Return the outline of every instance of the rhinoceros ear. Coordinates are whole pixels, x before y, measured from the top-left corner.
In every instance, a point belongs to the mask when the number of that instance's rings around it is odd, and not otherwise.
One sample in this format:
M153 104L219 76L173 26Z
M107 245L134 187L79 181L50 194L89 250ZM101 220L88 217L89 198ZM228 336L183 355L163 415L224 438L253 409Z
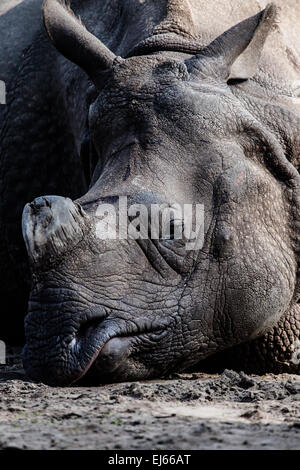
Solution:
M204 75L208 73L227 80L232 79L247 79L253 77L256 73L263 48L267 37L275 22L277 13L277 7L273 4L269 4L263 11L245 20L228 30L218 37L198 54L194 57L186 62L187 67L191 74L195 76Z
M97 86L99 75L101 71L111 68L116 57L101 41L88 31L78 18L74 14L66 0L45 0L43 6L43 15L45 28L50 38L57 50L70 60L81 67L85 71Z

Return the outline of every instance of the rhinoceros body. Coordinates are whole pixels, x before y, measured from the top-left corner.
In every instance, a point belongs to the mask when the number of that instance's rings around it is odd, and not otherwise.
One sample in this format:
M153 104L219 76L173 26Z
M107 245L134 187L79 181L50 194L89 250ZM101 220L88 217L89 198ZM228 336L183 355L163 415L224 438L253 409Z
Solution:
M300 329L298 270L299 256L299 124L300 58L299 3L291 0L280 10L256 1L165 0L161 2L132 0L72 2L72 8L57 0L47 0L44 7L44 27L28 24L28 36L22 39L25 49L14 48L15 63L0 56L0 70L7 83L7 105L1 109L2 126L0 136L2 192L0 210L1 293L7 307L2 314L0 335L7 339L19 336L29 289L29 310L25 322L24 366L31 377L55 384L71 384L84 376L95 381L136 380L194 367L220 352L227 368L236 357L244 370L299 372L298 348ZM121 219L120 199L129 205L140 205L149 215L153 206L173 207L199 206L204 214L200 244L188 245L190 241L173 235L152 237L153 219L147 227L152 236L120 237L120 224L114 237L99 237L101 208L112 208ZM16 11L19 6L0 17L0 26ZM22 241L21 217L24 204L34 199L24 210L22 226L25 245ZM169 229L175 231L174 211ZM41 2L35 1L34 11L40 11ZM126 224L132 222L132 214L126 214Z

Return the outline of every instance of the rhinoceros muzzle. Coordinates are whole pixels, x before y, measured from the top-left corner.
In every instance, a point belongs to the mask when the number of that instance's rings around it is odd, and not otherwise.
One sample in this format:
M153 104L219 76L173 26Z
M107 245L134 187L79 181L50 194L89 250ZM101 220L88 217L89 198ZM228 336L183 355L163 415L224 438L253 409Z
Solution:
M69 385L79 380L87 374L92 377L94 370L100 371L103 380L117 380L118 376L126 377L127 363L136 349L143 343L147 345L159 341L168 329L166 324L155 324L147 318L140 317L137 323L130 320L128 313L102 306L91 304L92 299L86 299L86 293L78 289L75 273L70 272L70 283L60 283L60 277L51 278L53 267L67 259L70 253L89 240L89 232L92 226L91 218L80 205L67 198L51 196L44 196L36 199L24 208L22 224L23 234L30 261L33 281L29 305L29 311L25 321L26 344L23 354L24 367L28 375L35 380L57 385Z
M29 312L25 322L26 331L36 330L35 334L30 333L30 338L35 337L34 341L28 341L23 351L23 364L28 376L35 380L52 385L66 386L77 382L84 377L88 381L95 384L95 378L100 383L122 380L131 374L127 372L132 366L132 356L142 342L150 343L162 339L168 332L160 328L155 328L151 331L143 331L136 329L136 331L129 331L125 322L115 322L109 318L101 321L101 319L84 322L81 327L74 331L72 340L66 336L61 337L58 332L46 338L44 328L39 329L36 323L37 316ZM49 324L45 325L49 329Z

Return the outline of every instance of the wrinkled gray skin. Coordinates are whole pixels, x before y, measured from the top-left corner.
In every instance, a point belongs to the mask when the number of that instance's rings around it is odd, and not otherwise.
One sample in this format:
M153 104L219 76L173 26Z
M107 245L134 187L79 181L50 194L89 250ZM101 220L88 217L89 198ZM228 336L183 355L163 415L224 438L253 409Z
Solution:
M24 208L23 233L28 252L32 278L29 311L25 321L26 345L24 352L24 366L31 378L58 385L74 383L83 377L96 382L130 380L159 376L191 367L221 351L230 350L225 367L230 367L238 356L244 370L300 372L294 353L294 344L300 333L298 273L299 197L299 111L297 102L298 58L282 41L274 6L252 17L213 41L215 37L234 24L261 10L255 2L247 2L247 7L234 9L230 2L215 2L213 12L206 1L100 1L96 14L89 16L89 0L81 16L88 29L102 41L91 35L59 1L47 0L44 10L45 26L58 54L43 33L18 78L23 88L28 73L36 87L35 102L16 122L17 97L8 106L8 116L18 129L38 115L39 119L26 133L25 146L15 128L13 138L2 134L1 141L6 168L5 181L8 188L12 186L16 170L8 160L18 146L17 172L25 170L22 189L14 186L13 198L29 194L28 181L38 179L44 193L63 194L75 199L74 192L84 193L83 172L89 186L88 192L73 203L70 199L51 196L39 198ZM96 235L97 208L101 202L116 204L119 195L127 195L130 203L201 203L205 205L205 243L201 250L187 251L183 240L99 240ZM9 219L2 207L4 226L9 227ZM290 8L300 14L296 2L290 2ZM41 48L47 51L47 61L41 59ZM86 72L81 72L63 56L80 66ZM156 38L137 46L150 35ZM74 10L79 14L78 2L73 3ZM6 204L14 204L9 193ZM38 62L40 75L35 82ZM293 40L292 25L288 25Z

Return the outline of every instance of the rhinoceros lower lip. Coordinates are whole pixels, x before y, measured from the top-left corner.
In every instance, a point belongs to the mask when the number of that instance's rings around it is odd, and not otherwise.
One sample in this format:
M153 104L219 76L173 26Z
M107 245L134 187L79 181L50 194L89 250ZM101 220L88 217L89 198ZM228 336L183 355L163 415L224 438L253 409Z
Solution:
M163 34L159 34L151 36L141 42L136 46L127 54L127 58L135 56L145 55L156 52L163 51L169 51L180 52L192 55L199 53L203 49L203 45L198 41L192 39L188 39L178 35L174 33L167 33Z

